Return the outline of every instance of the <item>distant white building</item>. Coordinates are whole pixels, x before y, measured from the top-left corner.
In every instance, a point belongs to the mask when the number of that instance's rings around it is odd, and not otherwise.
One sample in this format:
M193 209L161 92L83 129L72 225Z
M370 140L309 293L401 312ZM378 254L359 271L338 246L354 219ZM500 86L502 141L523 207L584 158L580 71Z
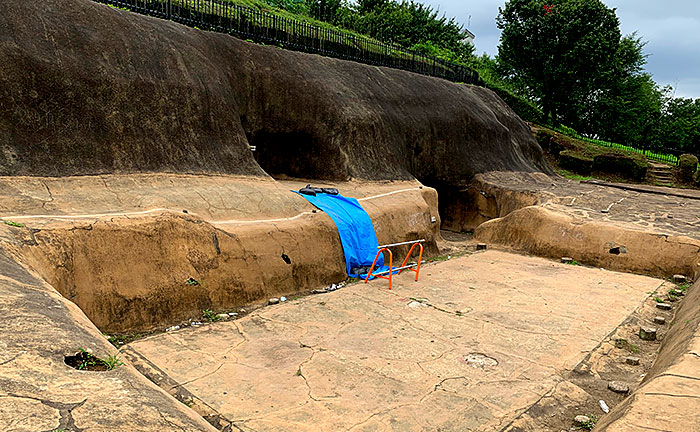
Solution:
M463 35L462 42L464 43L468 43L466 42L473 44L474 42L475 36L471 31L467 29L463 29Z

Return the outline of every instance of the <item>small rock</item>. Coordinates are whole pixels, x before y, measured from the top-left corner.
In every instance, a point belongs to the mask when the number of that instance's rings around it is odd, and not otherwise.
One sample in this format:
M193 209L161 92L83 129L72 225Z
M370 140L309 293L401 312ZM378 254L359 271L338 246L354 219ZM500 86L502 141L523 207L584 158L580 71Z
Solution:
M575 425L580 427L589 425L591 421L589 417L584 415L579 415L574 418L574 423Z
M222 320L225 320L229 318L229 314L225 313L221 313L223 314L218 314L217 317L218 318Z
M678 289L671 289L668 293L674 296L681 297L679 296L684 296L685 294L684 292Z
M239 314L235 312L231 312L227 314L232 317L233 317L238 315Z
M194 326L198 326L202 325L202 322L196 321L195 322L191 322L191 324L189 325Z
M316 289L312 291L312 294L323 294L327 292L325 289Z
M476 250L479 251L488 249L487 248L487 244L483 243L478 243L476 246Z
M686 276L678 274L676 275L674 275L673 278L674 283L679 284L685 283L687 280Z
M641 327L639 333L639 337L643 340L648 341L652 341L656 340L657 332L658 331L654 328L648 327Z
M280 301L280 299L278 298L272 298L268 300L268 304L270 305L274 305L279 303Z
M670 310L672 309L672 305L667 303L658 303L657 302L656 307L663 310Z
M573 258L569 257L562 257L561 259L561 263L568 264L572 263L573 262Z
M338 285L334 284L330 284L332 285L327 288L326 289L327 292L331 292L336 290L338 289Z
M602 411L607 414L610 410L605 401L601 400L599 400L599 405Z
M280 302L284 302L287 301L287 298L283 296L283 297L280 298Z
M626 359L625 360L627 364L632 365L639 365L640 363L640 359L636 357L630 357L626 357Z
M425 306L424 304L416 301L411 301L408 305L408 307L415 309L420 308Z
M612 381L608 383L608 389L616 393L625 394L629 393L629 385L623 382L617 381Z
M655 316L653 320L655 324L664 325L666 322L666 318L661 316Z
M673 215L672 214L668 214L667 217L667 218L672 219L673 219Z
M239 313L246 313L246 310L244 309L239 309Z

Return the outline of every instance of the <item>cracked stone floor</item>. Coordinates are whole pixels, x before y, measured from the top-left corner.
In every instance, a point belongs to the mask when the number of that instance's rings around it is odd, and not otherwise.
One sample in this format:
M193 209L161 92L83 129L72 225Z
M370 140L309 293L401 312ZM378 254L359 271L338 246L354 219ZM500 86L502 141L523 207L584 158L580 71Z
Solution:
M192 395L242 431L499 431L560 384L566 375L653 292L663 281L646 277L569 265L497 251L487 251L424 267L416 284L408 272L397 277L390 292L384 280L352 285L331 293L305 297L257 310L240 319L166 333L131 343L128 348L149 361Z

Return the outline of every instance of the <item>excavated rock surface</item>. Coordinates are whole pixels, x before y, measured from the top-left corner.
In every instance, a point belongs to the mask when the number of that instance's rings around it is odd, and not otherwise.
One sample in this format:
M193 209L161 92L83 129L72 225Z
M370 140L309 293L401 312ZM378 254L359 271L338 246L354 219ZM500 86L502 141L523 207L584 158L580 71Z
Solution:
M190 319L200 319L204 309L226 310L275 297L316 289L346 279L344 256L336 227L325 213L318 211L300 196L289 191L304 186L303 182L221 176L143 175L57 178L0 178L0 186L10 193L0 195L0 209L13 213L0 214L0 218L27 226L3 228L13 233L13 240L3 245L20 261L31 267L68 299L76 303L101 330L112 333L150 330ZM351 182L329 183L346 195L357 197L372 219L380 244L426 239L424 259L436 255L440 224L435 190L413 182ZM398 260L403 260L407 247L393 248Z
M578 404L590 398L567 376L664 281L646 277L572 266L496 251L486 251L424 267L417 283L409 273L396 277L391 292L384 280L351 285L332 293L307 297L260 309L241 319L162 334L128 344L124 352L140 370L153 375L167 392L186 390L195 407L211 408L240 431L519 431L507 427L526 413L536 413L540 402L556 394L567 404ZM533 430L559 430L569 427L571 419L557 414L547 415L548 427Z
M212 432L216 430L184 405L179 403L149 381L129 365L122 365L111 371L93 372L73 369L64 363L64 357L85 348L101 359L117 352L100 332L74 304L64 298L50 286L18 265L4 254L0 252L0 336L0 428L4 431L26 431L141 432L164 431ZM4 241L7 233L4 229L1 235Z
M251 44L226 35L200 31L174 23L113 9L87 0L48 0L37 2L11 0L4 4L0 24L0 55L4 60L0 66L0 175L63 175L145 171L212 172L261 176L267 173L319 179L413 179L461 185L476 173L492 170L549 171L542 152L527 127L499 97L487 89L458 84L417 74ZM248 148L249 143L258 147L255 156Z
M676 189L617 185L612 186L577 182L561 178L553 178L540 174L514 173L490 173L478 176L472 186L475 195L482 196L469 211L487 221L475 228L475 238L481 241L500 244L528 253L558 259L564 256L570 257L584 264L620 271L647 274L666 278L678 273L691 277L700 267L700 193ZM631 186L634 190L622 189Z

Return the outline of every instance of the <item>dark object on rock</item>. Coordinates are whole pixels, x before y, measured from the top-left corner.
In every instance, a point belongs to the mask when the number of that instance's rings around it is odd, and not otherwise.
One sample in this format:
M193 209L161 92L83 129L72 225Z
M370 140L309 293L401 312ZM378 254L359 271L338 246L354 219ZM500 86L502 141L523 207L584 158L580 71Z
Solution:
M635 366L640 364L640 359L636 357L630 357L626 357L625 362L630 365L635 365Z
M686 276L678 274L677 274L673 276L673 279L674 283L679 284L685 283L687 280Z
M618 255L621 253L620 248L621 247L617 246L609 249L609 253L611 254Z
M362 266L364 267L360 267L351 269L351 272L353 275L362 276L366 275L370 270L370 266Z
M678 164L678 172L681 179L686 182L690 182L693 181L697 170L698 163L698 159L696 156L689 154L684 154L679 157Z
M476 246L476 250L478 251L487 250L487 244L483 243L478 243Z
M666 322L666 318L661 316L655 316L653 320L655 324L664 325Z
M608 389L616 393L625 394L629 393L630 390L629 385L623 382L616 381L612 381L608 383Z
M281 257L286 264L291 264L291 260L287 254L283 253L282 252Z
M278 298L272 298L268 300L268 304L270 305L274 305L280 303L280 299Z
M655 328L649 327L641 327L639 331L639 337L643 340L648 341L652 341L656 340L657 335L657 331Z
M300 194L308 195L312 196L316 196L316 191L308 186L307 187L301 188L299 191Z
M338 189L334 188L322 188L322 193L328 194L331 195L338 195L339 193Z
M188 210L184 209L181 211L185 214L188 214Z

